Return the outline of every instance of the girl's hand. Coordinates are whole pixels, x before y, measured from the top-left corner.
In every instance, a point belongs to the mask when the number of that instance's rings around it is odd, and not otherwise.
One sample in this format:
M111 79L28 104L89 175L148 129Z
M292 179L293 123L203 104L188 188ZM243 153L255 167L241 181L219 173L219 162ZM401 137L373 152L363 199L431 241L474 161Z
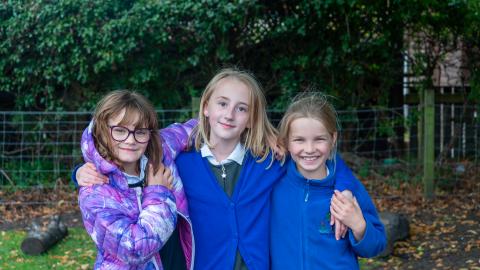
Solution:
M348 232L348 227L334 217L334 215L331 215L331 218L330 225L335 225L335 239L338 240L345 237L347 230Z
M346 197L341 193L335 189L335 193L331 202L330 210L335 219L340 221L352 230L355 238L358 241L362 239L366 228L366 223L361 209L355 197L351 200Z
M148 186L153 185L161 185L166 187L169 189L173 188L172 187L173 177L169 168L166 167L161 163L158 171L155 175L154 173L153 166L149 163L148 175L147 180L147 184Z
M102 174L97 172L96 169L95 165L92 163L88 162L81 166L76 172L76 179L78 183L79 186L91 186L97 184L104 184L109 183L109 178L106 176Z
M334 215L331 215L331 218L330 225L335 225L335 236L336 240L339 240L340 238L344 238L347 232L348 228L348 227L341 222L342 221L336 219ZM345 197L351 200L353 199L353 195L351 191L349 190L345 190L341 192ZM332 200L334 196L333 194L332 198Z

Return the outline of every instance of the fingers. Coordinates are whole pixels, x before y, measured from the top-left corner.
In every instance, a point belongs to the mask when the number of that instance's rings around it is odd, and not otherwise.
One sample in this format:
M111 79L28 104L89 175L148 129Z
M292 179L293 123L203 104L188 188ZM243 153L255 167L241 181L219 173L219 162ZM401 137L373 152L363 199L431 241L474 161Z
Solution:
M349 190L345 190L340 193L346 198L351 200L353 199L353 195L351 191Z
M89 162L84 165L85 169L85 174L90 178L90 182L92 182L96 184L108 183L109 182L109 178L105 175L101 174L102 173L97 172L95 165L92 163Z
M343 193L337 190L335 190L334 193L334 197L338 199L341 203L346 203L348 199L346 198L344 194L341 194Z
M163 170L163 176L166 180L167 179L171 176L171 170L168 168L164 167Z
M170 169L165 167L164 170L163 175L163 179L167 180L165 181L165 185L167 188L171 189L172 187L173 175L172 177L171 171Z
M338 240L345 237L348 230L348 226L343 223L344 215L342 211L343 210L339 210L340 207L338 205L334 206L333 204L333 200L332 199L332 204L330 207L331 216L331 220L335 220L331 223L332 226L334 222L335 228L335 239Z
M163 165L163 163L160 164L157 173L154 173L153 169L153 165L149 163L149 171L147 181L147 185L162 185L170 189L172 188L173 174L172 176L171 170Z
M151 163L148 163L148 168L147 179L146 184L147 182L147 186L149 186L153 184L154 175L153 166Z
M335 224L336 234L335 233L336 240L339 240L340 238L344 238L346 234L347 230L347 226L342 223L341 223L337 221L336 226Z
M344 238L348 229L348 227L335 217L336 213L332 213L331 216L331 225L335 225L335 239L338 240L341 238ZM332 221L333 219L333 223Z
M331 208L333 211L331 212L338 214L334 217L338 218L339 214L344 212L345 210L345 204L337 194L338 193L335 193L331 201ZM338 194L340 194L339 192Z
M335 193L332 198L330 208L331 213L335 218L335 224L339 223L340 222L344 224L349 224L349 217L354 211L352 202L344 197L339 193ZM342 233L343 235L343 230Z
M95 184L101 184L108 183L110 179L106 176L102 174L97 172L96 169L95 165L92 163L86 163L80 167L77 171L76 174L76 178L79 185L80 186L91 186Z
M341 228L340 227L342 226L338 226L341 224L338 222L336 222L335 227L335 239L338 240L340 239L341 232Z
M330 217L330 226L333 226L335 223L335 216L331 214Z
M357 207L359 209L361 209L361 207L360 207L356 198L357 197L353 197L353 202L356 208Z
M169 186L168 187L169 189L173 189L173 178L174 180L173 175L170 174L169 178L168 176L168 180Z
M341 231L342 238L344 238L348 229L348 228L345 224L341 223L341 228L340 233Z

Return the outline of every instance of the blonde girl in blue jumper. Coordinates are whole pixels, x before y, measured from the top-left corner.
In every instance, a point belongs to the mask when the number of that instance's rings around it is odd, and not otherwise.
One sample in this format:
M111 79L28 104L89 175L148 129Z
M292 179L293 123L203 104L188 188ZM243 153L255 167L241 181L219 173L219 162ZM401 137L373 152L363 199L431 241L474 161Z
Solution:
M272 269L358 269L357 256L371 257L380 253L385 248L386 240L384 228L378 217L375 207L363 185L356 179L351 180L354 184L351 190L355 197L351 201L334 188L339 179L338 162L335 158L336 147L338 139L337 116L333 107L322 94L309 93L292 103L280 123L280 138L287 146L290 157L286 163L287 173L274 189L272 193L272 209L270 231ZM331 215L349 228L347 237L338 241L334 238L334 232L330 224Z

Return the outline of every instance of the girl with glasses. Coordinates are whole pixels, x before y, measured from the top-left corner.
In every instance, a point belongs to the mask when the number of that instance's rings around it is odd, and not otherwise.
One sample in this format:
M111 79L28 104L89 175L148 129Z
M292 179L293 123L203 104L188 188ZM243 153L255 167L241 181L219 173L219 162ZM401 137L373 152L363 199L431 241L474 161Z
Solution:
M166 131L162 139L167 147L162 150L162 143L158 134L158 121L156 113L151 103L138 93L123 90L110 92L98 103L94 113L93 119L83 134L81 148L85 162L95 167L98 172L108 176L108 184L79 187L79 203L85 227L95 243L98 251L94 269L163 269L159 251L175 230L177 223L177 215L185 220L181 222L184 226L178 230L186 235L181 239L188 262L192 252L191 245L193 239L182 185L173 163L176 153L187 143L189 131L194 122L176 126Z

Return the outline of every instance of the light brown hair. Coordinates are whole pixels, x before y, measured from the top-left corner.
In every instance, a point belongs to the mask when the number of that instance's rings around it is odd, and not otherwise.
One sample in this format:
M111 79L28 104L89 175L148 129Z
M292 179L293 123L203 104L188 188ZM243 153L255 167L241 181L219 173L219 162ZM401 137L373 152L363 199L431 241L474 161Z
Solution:
M102 157L119 165L117 158L112 151L113 147L111 141L110 128L108 124L109 119L118 115L125 108L125 115L118 125L126 125L131 124L139 128L146 128L151 129L152 134L147 146L145 153L153 167L155 174L158 170L162 157L163 153L158 135L158 120L157 115L153 106L144 96L136 92L125 90L117 90L109 93L102 98L98 103L95 110L93 118L94 120L93 135L96 148ZM137 122L132 123L138 115Z
M210 147L212 147L209 140L211 128L209 124L208 119L204 116L203 112L209 101L219 82L225 79L235 79L245 84L250 91L249 103L249 119L248 121L250 128L246 128L242 134L241 141L244 144L245 148L250 150L254 156L261 157L260 161L265 160L271 150L269 145L274 145L277 139L277 132L268 119L266 112L266 100L261 87L252 74L235 68L227 68L219 71L210 81L203 92L200 102L199 119L199 123L192 134L195 140L195 147L198 151L205 142Z
M288 145L288 137L290 130L290 126L293 121L300 118L311 118L320 121L324 126L334 141L332 146L332 150L329 158L331 159L336 155L338 136L338 131L340 127L336 110L328 100L327 96L318 92L305 92L296 96L293 100L293 102L288 108L279 124L279 139L280 143L286 146Z

